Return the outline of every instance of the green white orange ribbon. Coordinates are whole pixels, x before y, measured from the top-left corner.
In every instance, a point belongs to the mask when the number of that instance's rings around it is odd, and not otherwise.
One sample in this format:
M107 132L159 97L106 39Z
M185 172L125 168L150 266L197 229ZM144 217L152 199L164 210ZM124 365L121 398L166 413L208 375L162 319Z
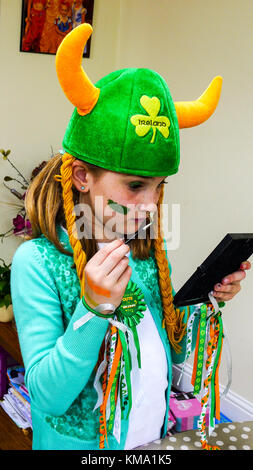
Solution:
M186 357L178 382L180 382L183 372L185 364L192 351L193 336L193 324L196 318L199 317L199 323L192 376L192 384L194 388L194 394L199 395L201 403L201 412L198 425L201 435L201 441L203 449L210 450L217 450L218 446L210 446L207 441L207 433L206 429L208 426L208 435L211 435L215 427L215 418L220 420L219 368L221 359L224 335L224 331L221 311L220 307L225 306L224 302L218 304L215 298L209 293L210 303L199 305L191 315L188 321L187 327L186 348ZM231 355L229 347L227 352L228 370L228 383L225 392L227 392L231 383L232 368ZM207 422L208 410L209 406L209 422ZM225 335L225 343L229 343Z
M120 440L121 419L128 419L132 406L131 370L136 374L136 382L140 384L140 378L139 371L141 367L141 357L139 340L137 331L137 327L142 318L147 307L141 290L135 283L130 280L126 289L121 303L116 310L112 308L112 314L108 314L104 316L109 321L110 325L104 340L104 354L103 359L97 369L94 381L94 387L97 392L98 396L97 402L93 410L100 408L100 442L99 447L104 449L105 439L108 442L107 432L113 433L117 440ZM103 315L99 305L95 310L99 313L89 312L75 322L73 326L74 330L78 329L97 314L102 318ZM102 304L101 308L105 310L109 309L108 304Z
M195 310L192 312L189 318L187 323L186 342L186 352L185 359L180 375L178 379L177 386L180 384L184 371L187 361L192 352L192 341L193 325L195 320L200 314L200 306L196 306Z
M202 448L208 450L216 450L220 448L209 445L207 441L206 426L208 426L210 436L215 426L215 416L219 421L220 417L219 375L218 375L222 349L223 337L223 329L222 318L218 304L202 304L197 340L192 377L192 384L194 387L194 394L201 394L201 414L198 423L199 430L200 428ZM206 423L207 413L209 402L209 413L210 411L209 423Z

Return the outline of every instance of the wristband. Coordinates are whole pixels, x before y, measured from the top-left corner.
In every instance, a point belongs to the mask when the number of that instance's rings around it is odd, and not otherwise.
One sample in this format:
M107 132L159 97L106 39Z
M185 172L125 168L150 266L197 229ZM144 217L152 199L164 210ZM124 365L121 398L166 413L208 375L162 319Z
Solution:
M86 302L84 296L82 298L83 305L91 312L100 317L105 318L110 318L114 317L114 313L116 309L116 307L112 304L107 303L101 304L94 308L91 308ZM107 310L112 310L112 312L107 314L103 314L102 312Z
M87 308L85 309L90 310L78 320L73 323L73 330L77 330L78 329L95 316L98 316L104 319L108 319L109 322L125 332L127 328L126 326L114 320L113 319L116 308L113 304L106 303L102 304L100 304L94 309L90 308L88 304L86 302L83 295L82 299L83 305ZM113 311L112 312L108 314L104 314L100 312L102 312L109 309Z

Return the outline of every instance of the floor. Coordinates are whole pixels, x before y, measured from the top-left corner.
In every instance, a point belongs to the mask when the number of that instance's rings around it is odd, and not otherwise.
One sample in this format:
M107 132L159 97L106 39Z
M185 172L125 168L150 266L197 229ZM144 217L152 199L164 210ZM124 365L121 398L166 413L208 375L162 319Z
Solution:
M221 450L253 450L253 421L239 423L223 422L216 424L215 429L208 441L209 444L219 446ZM198 430L192 430L179 433L176 433L163 439L155 441L149 444L137 448L136 450L201 450L200 433Z

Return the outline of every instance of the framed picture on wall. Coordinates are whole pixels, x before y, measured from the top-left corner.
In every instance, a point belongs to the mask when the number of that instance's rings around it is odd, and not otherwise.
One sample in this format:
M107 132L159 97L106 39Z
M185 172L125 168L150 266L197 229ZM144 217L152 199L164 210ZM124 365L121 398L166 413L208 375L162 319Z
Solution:
M55 54L62 40L72 29L85 22L92 24L94 4L94 0L22 0L22 16L21 27L20 52L28 52L48 54ZM83 57L90 57L90 46L91 40L90 38L85 47Z

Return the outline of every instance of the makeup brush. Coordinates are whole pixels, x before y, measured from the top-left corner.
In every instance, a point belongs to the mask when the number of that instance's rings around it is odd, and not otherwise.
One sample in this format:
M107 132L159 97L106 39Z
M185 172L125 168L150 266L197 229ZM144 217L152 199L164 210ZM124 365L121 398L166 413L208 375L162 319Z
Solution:
M150 222L144 226L142 227L141 225L139 228L130 238L125 241L125 244L128 244L131 240L135 238L135 236L139 234L140 233L145 230L152 225L154 221L154 217L155 213L153 212L151 213L150 214Z

